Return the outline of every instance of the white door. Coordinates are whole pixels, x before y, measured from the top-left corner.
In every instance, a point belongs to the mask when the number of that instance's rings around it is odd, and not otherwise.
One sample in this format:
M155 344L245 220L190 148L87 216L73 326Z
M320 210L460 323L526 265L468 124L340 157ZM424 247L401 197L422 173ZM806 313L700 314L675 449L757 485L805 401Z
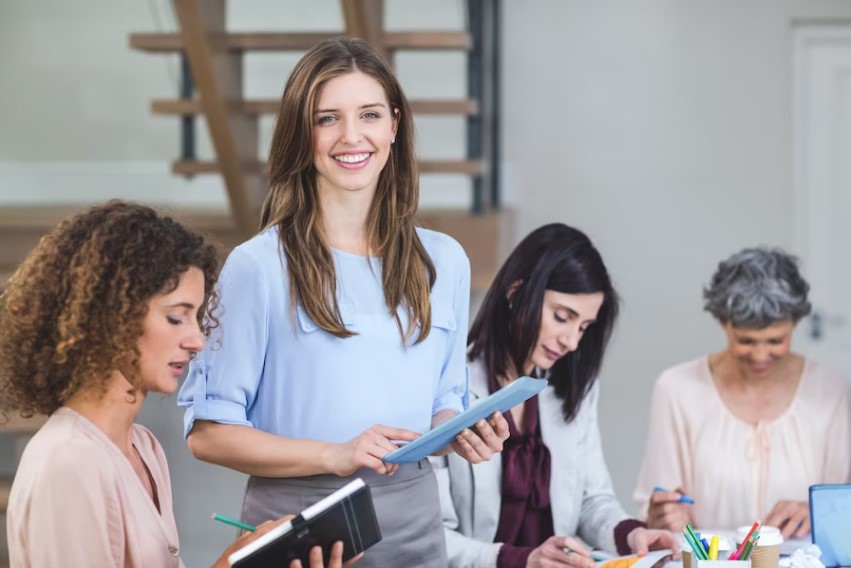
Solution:
M795 216L795 252L801 257L803 273L811 285L811 295L814 311L812 316L800 324L795 340L796 350L816 360L833 366L851 380L851 25L801 25L794 28L794 70Z

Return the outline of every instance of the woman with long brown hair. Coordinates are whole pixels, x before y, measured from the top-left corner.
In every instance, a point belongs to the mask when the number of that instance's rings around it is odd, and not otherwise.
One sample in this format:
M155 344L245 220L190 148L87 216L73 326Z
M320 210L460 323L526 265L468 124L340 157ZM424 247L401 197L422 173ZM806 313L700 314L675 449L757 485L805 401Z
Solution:
M270 190L262 212L262 232L233 251L221 273L222 326L209 347L193 364L180 395L189 447L198 458L250 474L243 510L244 521L253 522L274 512L300 509L359 475L371 486L383 540L364 557L363 564L378 566L442 566L446 563L436 482L428 460L400 466L384 464L382 456L466 408L467 382L465 359L469 296L469 262L462 248L449 236L415 227L414 218L418 203L418 177L410 107L389 66L362 40L339 38L318 44L298 62L285 87L269 159ZM462 433L453 444L454 450L473 463L489 459L509 434L503 417L498 416Z

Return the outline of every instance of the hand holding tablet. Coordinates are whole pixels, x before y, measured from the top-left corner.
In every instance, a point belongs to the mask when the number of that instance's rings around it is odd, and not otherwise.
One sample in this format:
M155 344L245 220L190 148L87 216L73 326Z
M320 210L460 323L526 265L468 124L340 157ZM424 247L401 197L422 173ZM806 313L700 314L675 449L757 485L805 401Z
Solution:
M480 420L489 418L494 412L505 412L537 394L547 386L548 381L544 379L534 379L530 377L521 377L491 395L472 404L468 410L455 416L406 445L384 456L383 461L387 463L412 463L425 458L451 443L462 430L472 427Z

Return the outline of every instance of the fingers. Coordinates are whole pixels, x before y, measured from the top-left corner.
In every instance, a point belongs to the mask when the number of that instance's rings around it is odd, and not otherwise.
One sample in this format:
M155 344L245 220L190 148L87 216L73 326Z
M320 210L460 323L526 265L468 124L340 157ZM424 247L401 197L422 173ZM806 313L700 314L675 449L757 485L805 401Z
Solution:
M674 502L669 501L665 496L671 493L663 493L657 497L658 493L654 493L651 498L648 510L648 514L647 523L649 528L679 531L690 522L690 505L681 503L678 500Z
M350 566L355 563L362 558L364 553L360 553L345 563L344 566Z
M491 427L497 436L503 441L507 439L510 433L508 423L501 412L497 411L490 417L489 422Z
M647 530L642 528L636 528L629 533L627 537L627 541L634 553L641 557L646 556L649 551L649 546Z
M779 528L783 537L788 538L795 536L802 537L807 535L810 531L808 502L800 501L778 501L766 518L764 524L770 526L775 526Z
M389 440L412 441L421 436L419 433L405 429L386 426L380 424L376 424L369 430L372 430Z
M338 541L333 544L331 551L331 554L329 560L328 568L342 568L343 546L342 541ZM312 565L311 568L315 568Z
M593 568L596 562L591 558L589 549L580 541L571 537L552 537L557 544L553 553L555 562L566 564L574 568ZM544 557L550 556L545 552Z

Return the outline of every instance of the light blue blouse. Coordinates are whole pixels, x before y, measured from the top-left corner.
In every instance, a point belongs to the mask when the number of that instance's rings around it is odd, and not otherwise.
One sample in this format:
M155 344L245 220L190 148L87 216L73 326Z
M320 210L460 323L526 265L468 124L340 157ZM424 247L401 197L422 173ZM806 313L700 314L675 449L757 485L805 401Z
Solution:
M435 265L437 277L431 293L432 329L425 342L404 345L394 319L389 314L383 296L380 261L333 250L340 312L346 327L358 335L342 340L317 327L300 306L292 316L286 265L276 228L270 228L233 250L225 263L219 281L220 300L219 322L203 352L192 362L177 401L185 409L184 434L188 436L195 420L252 426L281 436L338 443L348 441L376 423L423 432L430 428L432 414L447 408L460 412L467 407L468 380L465 360L470 288L470 263L460 244L444 234L418 228L419 237Z

